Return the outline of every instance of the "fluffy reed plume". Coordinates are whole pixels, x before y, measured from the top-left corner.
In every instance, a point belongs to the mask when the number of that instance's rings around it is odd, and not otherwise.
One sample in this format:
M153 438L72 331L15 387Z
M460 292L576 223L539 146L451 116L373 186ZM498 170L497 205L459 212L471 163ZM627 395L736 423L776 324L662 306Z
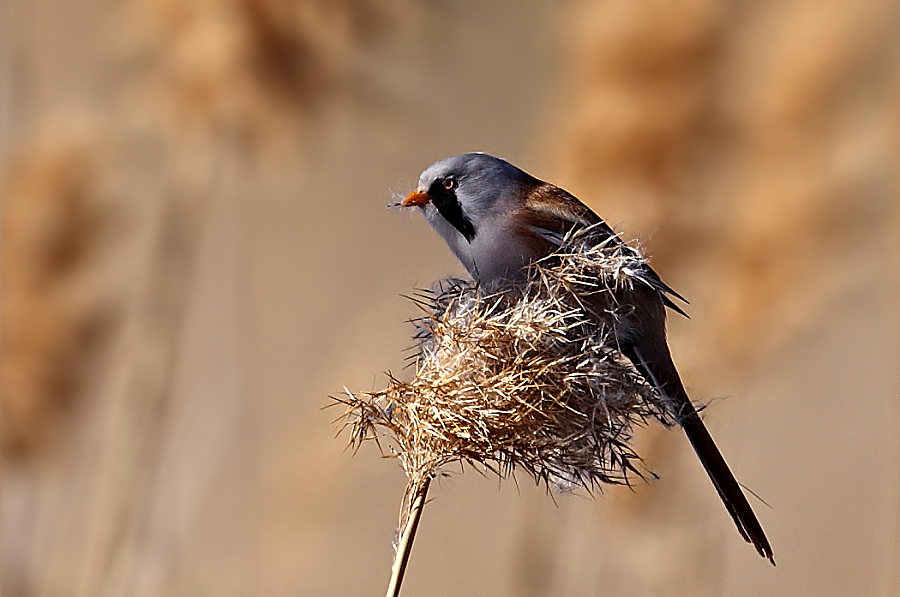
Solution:
M643 262L640 253L616 241L598 242L591 230L570 236L559 252L529 268L525 285L489 294L470 282L450 278L414 298L426 314L415 321L417 346L415 378L407 383L390 375L387 389L378 392L347 395L337 399L348 407L342 419L350 429L350 443L355 449L367 440L388 438L410 481L400 518L416 522L428 481L450 462L479 464L504 478L519 469L546 486L582 487L591 492L604 483L628 483L631 474L642 475L641 461L629 445L635 427L654 417L669 425L672 421L658 393L647 385L618 350L613 325L629 303L626 296L640 280L634 274Z

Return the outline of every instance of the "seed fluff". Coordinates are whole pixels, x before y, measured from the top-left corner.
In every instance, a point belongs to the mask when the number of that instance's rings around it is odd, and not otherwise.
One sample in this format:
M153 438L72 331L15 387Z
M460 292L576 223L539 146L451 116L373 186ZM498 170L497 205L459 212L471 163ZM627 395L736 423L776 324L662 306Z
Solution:
M524 283L490 293L471 282L450 277L411 297L424 313L413 321L415 346L413 379L406 382L388 373L387 388L378 392L347 393L334 399L347 408L340 420L349 431L351 447L355 450L367 440L375 440L384 454L398 458L410 481L408 492L444 470L451 462L478 465L504 479L519 469L549 488L599 490L602 484L628 484L633 476L645 477L648 471L631 446L635 428L653 418L668 426L674 422L662 396L639 375L617 347L615 322L628 315L624 308L646 262L639 251L611 238L599 243L592 227L568 234L555 253L527 267Z

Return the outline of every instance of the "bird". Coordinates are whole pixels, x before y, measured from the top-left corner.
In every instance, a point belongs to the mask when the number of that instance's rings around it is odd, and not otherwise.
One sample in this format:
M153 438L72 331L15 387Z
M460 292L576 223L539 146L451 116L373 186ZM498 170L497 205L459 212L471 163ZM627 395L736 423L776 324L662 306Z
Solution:
M416 188L399 202L400 207L418 209L475 281L484 288L495 289L523 282L527 265L554 253L570 233L590 228L597 241L621 246L625 244L608 225L586 205L562 188L536 178L503 159L482 152L472 152L453 156L433 163L421 173ZM638 282L628 297L632 304L615 331L620 350L646 382L660 393L686 436L743 539L752 544L760 555L775 564L772 548L760 523L742 490L687 393L671 356L666 337L666 308L687 316L675 301L688 302L665 283L649 265L645 264L634 274Z

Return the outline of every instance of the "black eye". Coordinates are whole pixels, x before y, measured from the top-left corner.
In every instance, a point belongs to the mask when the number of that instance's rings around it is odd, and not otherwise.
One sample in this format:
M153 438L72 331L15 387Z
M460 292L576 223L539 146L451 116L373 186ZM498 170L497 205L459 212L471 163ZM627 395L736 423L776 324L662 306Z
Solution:
M442 184L443 188L447 190L451 190L455 188L456 186L456 182L454 179L450 178L445 178L442 182Z

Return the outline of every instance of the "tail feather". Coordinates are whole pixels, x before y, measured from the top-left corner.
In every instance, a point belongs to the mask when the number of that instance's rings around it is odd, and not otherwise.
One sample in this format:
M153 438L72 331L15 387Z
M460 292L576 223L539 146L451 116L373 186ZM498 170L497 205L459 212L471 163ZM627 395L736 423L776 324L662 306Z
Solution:
M674 414L682 427L695 452L742 537L754 546L760 555L775 564L772 549L763 529L734 476L687 395L670 355L665 340L649 338L635 346L622 349L643 376L671 401Z
M712 482L742 537L754 546L760 555L775 564L772 549L762 527L735 478L699 416L696 412L680 422L694 450Z

